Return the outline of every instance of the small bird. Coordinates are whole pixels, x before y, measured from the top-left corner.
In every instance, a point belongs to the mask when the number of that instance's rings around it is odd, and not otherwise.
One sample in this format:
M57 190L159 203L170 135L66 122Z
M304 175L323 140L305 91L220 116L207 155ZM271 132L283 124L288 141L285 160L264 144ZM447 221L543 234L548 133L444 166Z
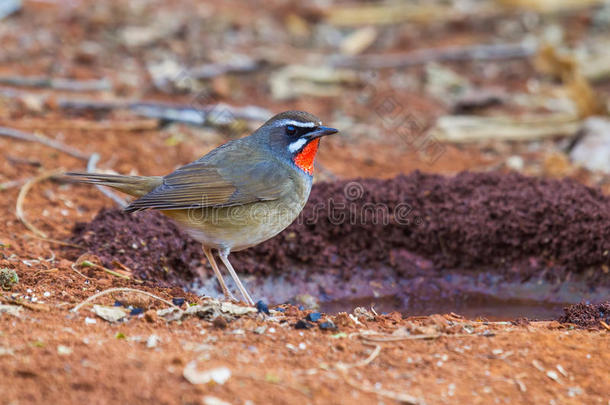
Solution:
M241 282L228 258L230 253L248 248L274 237L294 221L307 202L312 186L314 161L321 137L337 133L337 129L322 126L320 119L310 113L299 111L286 111L271 118L249 136L228 142L195 161L179 168L166 176L132 176L71 172L66 174L72 181L104 185L136 197L125 209L126 213L155 208L173 219L191 236L202 244L203 250L217 278L226 299L235 300L224 281L213 254L214 248L229 272L245 301L252 306L254 302ZM201 278L206 275L200 270Z

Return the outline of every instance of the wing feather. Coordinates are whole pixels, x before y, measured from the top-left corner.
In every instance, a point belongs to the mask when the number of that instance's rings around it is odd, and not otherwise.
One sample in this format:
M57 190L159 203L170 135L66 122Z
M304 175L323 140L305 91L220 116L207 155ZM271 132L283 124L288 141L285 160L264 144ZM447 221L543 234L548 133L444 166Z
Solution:
M275 200L291 189L291 177L270 155L246 144L234 145L228 143L196 161L180 168L163 178L162 184L147 194L132 202L125 210L136 211L150 208L167 210L212 207L226 207L246 204L258 201ZM226 164L232 162L231 166Z

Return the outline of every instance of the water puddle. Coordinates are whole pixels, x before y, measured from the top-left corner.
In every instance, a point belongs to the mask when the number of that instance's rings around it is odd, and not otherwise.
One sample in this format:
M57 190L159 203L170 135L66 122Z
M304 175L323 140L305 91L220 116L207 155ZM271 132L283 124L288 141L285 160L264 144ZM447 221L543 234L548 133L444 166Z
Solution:
M245 282L252 296L273 305L287 302L298 305L318 304L320 310L327 313L350 312L357 307L373 308L379 313L399 311L406 316L421 316L439 313L455 313L471 319L512 320L523 317L533 320L556 320L562 313L565 306L586 301L594 303L604 302L610 294L610 287L592 286L583 281L574 280L558 283L550 283L540 278L525 282L507 281L501 276L490 272L471 273L465 272L446 272L441 276L434 274L410 278L400 277L390 271L377 269L362 271L352 275L348 281L338 275L330 273L312 273L305 271L295 271L286 276L254 277L245 277ZM217 296L216 281L212 278L194 290L199 294ZM228 279L230 289L235 290Z
M385 313L399 310L405 317L412 316L424 316L434 314L456 313L470 319L485 319L491 321L506 321L524 317L530 320L550 320L557 319L563 312L563 308L570 303L552 303L527 300L503 300L492 296L480 294L473 294L458 302L434 301L424 301L405 307L401 307L403 301L392 296L379 298L371 297L348 300L341 300L321 303L320 310L327 313L350 312L356 307L374 308L377 313Z

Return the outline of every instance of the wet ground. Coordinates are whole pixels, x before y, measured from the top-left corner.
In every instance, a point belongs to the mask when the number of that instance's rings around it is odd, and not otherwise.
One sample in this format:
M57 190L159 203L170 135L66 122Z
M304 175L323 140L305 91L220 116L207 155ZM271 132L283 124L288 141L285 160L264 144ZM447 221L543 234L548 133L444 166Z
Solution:
M584 117L599 114L610 93L605 76L552 70L526 48L505 46L530 38L563 41L557 48L583 56L607 35L606 10L599 4L573 10L519 9L510 1L480 1L464 14L465 3L450 12L409 7L413 14L386 11L358 10L364 4L308 5L292 2L65 2L25 1L22 11L0 20L0 126L32 135L25 141L0 130L0 269L2 273L0 321L0 402L8 404L153 403L169 404L314 403L567 403L605 404L610 396L608 373L609 293L608 174L579 167L568 155ZM196 280L194 268L205 265L199 247L159 214L123 215L97 188L63 183L54 173L84 169L98 153L97 170L160 176L257 127L265 114L290 109L308 110L343 132L322 143L316 165L316 185L306 213L310 217L318 203L346 203L338 210L348 218L369 203L382 204L381 221L331 222L327 211L314 223L297 222L275 239L234 256L235 265L252 293L271 307L270 314L208 300L220 295L215 280ZM485 139L444 142L435 122L467 113L475 117L502 117L502 123L539 113L534 139L505 126L470 130ZM402 54L402 67L366 69L351 65L352 52L389 63ZM293 65L320 66L329 63L349 67L338 76L300 70ZM176 111L154 104L163 117L151 116L150 103L173 102L195 125L177 121ZM514 53L506 59L483 58L469 46L492 43L497 54ZM97 298L73 313L75 306L110 288L133 288ZM234 120L208 113L219 102ZM553 64L569 70L574 62L567 57ZM37 134L61 143L50 145Z

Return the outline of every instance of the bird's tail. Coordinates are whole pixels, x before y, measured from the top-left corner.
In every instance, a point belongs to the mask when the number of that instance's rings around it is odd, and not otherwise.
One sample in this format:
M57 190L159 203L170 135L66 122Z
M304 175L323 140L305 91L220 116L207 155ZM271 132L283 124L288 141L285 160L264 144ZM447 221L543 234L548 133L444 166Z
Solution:
M111 187L125 193L136 197L140 197L148 193L157 187L162 184L162 177L154 176L130 176L120 175L102 174L83 172L69 172L64 174L68 181L101 185Z

